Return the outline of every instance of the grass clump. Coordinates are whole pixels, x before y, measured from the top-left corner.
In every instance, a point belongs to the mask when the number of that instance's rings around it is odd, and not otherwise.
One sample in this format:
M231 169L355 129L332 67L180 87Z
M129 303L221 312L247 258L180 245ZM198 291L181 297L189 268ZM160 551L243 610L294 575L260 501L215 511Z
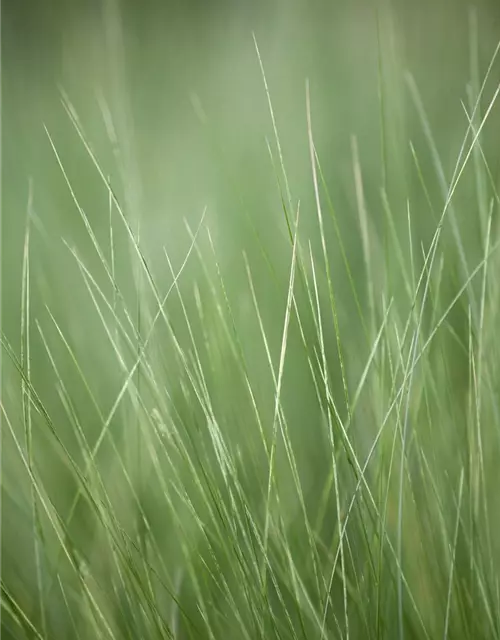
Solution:
M250 218L237 276L229 272L205 211L195 229L186 224L186 250L178 265L167 248L156 271L144 250L137 224L103 170L71 105L66 101L67 113L105 195L107 224L97 232L86 213L49 130L48 138L80 223L82 247L64 240L64 261L55 267L68 272L73 297L47 297L42 265L53 242L44 240L30 190L22 266L19 344L3 333L2 452L3 540L2 627L5 637L146 638L494 638L500 636L497 531L500 515L495 494L499 448L497 314L499 297L498 196L496 181L481 143L499 92L485 96L496 53L482 85L470 90L463 140L451 177L448 181L415 81L408 77L408 91L422 125L424 152L408 140L419 197L407 199L403 213L382 183L378 197L367 197L357 138L352 138L352 170L356 208L342 215L357 216L357 253L350 250L315 143L313 103L307 87L306 120L313 199L298 202L292 195L263 63L257 48L275 136L269 147L283 212L285 235L270 244ZM429 154L441 197L434 196L420 154ZM462 216L473 216L475 240L462 232ZM471 204L463 194L478 193Z

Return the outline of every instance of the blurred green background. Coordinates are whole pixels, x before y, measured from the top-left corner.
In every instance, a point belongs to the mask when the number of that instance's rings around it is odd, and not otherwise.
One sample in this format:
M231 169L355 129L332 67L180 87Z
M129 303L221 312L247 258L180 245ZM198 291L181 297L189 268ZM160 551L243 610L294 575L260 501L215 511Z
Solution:
M166 291L172 280L163 248L178 270L191 243L184 221L195 230L204 210L237 325L264 414L272 418L274 394L248 289L243 251L248 257L275 360L279 354L290 259L290 244L278 185L279 163L263 78L252 34L258 45L275 114L292 200L301 203L301 234L319 250L306 118L306 78L310 87L314 138L326 185L333 203L363 310L369 314L353 169L352 136L357 138L371 235L381 248L373 279L384 289L384 207L380 189L385 187L400 236L407 233L407 202L411 203L416 263L421 264L420 242L428 246L445 198L407 80L410 72L418 89L449 181L468 125L460 100L468 106L467 85L477 94L476 68L483 78L500 36L500 3L493 1L430 0L415 2L313 1L125 2L113 1L48 1L2 3L2 215L1 260L2 332L16 354L21 347L22 261L28 212L30 217L31 380L71 451L78 457L78 445L66 431L58 384L35 322L39 322L91 440L99 434L100 421L50 314L66 337L104 415L112 405L124 379L68 246L73 248L106 292L106 278L52 148L51 139L78 200L100 244L109 246L109 195L62 102L66 96L133 229L140 228L140 245L160 291ZM25 609L36 615L29 481L10 438L2 433L3 580ZM284 400L297 439L302 478L311 504L317 499L318 474L328 463L319 443L307 435L311 425L321 419L297 333L293 336ZM332 225L326 231L350 383L356 384L369 353ZM66 514L76 491L73 479L43 433L34 431L38 470L59 513ZM241 384L220 353L220 362L207 357L214 381L214 401L238 440L238 419L248 409ZM461 183L457 217L470 266L482 258L482 231L477 210L477 187L472 171ZM196 307L193 285L198 284L207 313L196 334L218 334L220 324L198 260L191 260L180 281L191 314ZM2 367L2 402L21 440L23 432L19 374L4 352ZM126 233L115 211L117 280L132 309L136 292ZM178 368L166 339L156 337L152 355L176 404ZM496 182L500 175L497 108L488 121L481 143ZM82 549L99 554L99 543L92 539L92 525L83 507L73 527ZM336 395L343 397L332 326L325 335ZM445 278L450 296L462 281L456 248L450 251ZM130 405L121 408L113 428L125 451L135 446L118 427L135 422ZM166 528L145 473L141 491L159 530ZM404 300L402 273L395 267L389 278L391 294ZM465 382L468 360L456 355L456 390ZM68 637L66 613L53 613L52 622L60 637ZM182 325L182 308L174 299L168 308L173 324ZM409 143L413 143L429 193L424 195ZM487 83L485 106L499 80L498 64ZM216 273L209 242L202 236L208 271ZM275 283L261 254L264 249L275 267ZM466 336L466 320L458 314L455 329ZM189 404L180 396L176 410L190 412ZM178 553L177 543L167 542L169 558ZM311 317L304 326L309 336L315 331ZM109 464L110 482L120 472ZM101 454L104 469L113 451ZM291 491L290 520L297 506ZM186 327L179 329L180 340L187 340ZM449 228L444 242L454 245ZM153 300L144 291L145 307ZM247 472L258 474L258 463Z
M76 287L71 262L60 238L75 246L87 260L99 262L88 239L44 128L49 132L76 195L99 239L105 238L109 228L108 195L60 100L63 92L72 104L99 162L133 225L141 220L141 243L157 278L169 280L162 249L166 246L175 264L181 261L189 244L183 219L195 227L205 206L223 268L237 291L243 271L242 251L257 251L250 228L254 226L267 250L287 269L287 235L276 176L267 148L268 140L278 161L264 85L252 33L259 46L272 99L293 201L300 200L306 212L301 223L305 236L314 236L315 216L305 112L305 81L310 81L315 143L353 269L362 269L354 184L351 137L356 134L372 231L383 237L384 213L379 189L386 188L393 211L403 211L409 198L414 209L413 224L418 240L428 240L436 225L425 202L409 144L414 144L430 195L439 211L443 193L405 78L406 71L414 76L448 180L451 176L468 122L459 101L468 104L466 86L471 83L471 11L475 17L479 71L486 72L500 29L500 10L496 2L400 2L218 2L214 3L128 2L52 2L5 2L2 23L3 149L2 290L4 331L15 345L19 327L21 264L30 180L36 229L31 248L38 260L34 295L43 289L43 303L65 306L66 322L78 324L80 287ZM497 169L495 128L498 116L493 111L482 143L494 173ZM462 212L459 222L473 256L479 240L475 216ZM351 325L353 299L347 286L343 322ZM332 237L332 268L341 268L341 257ZM476 196L473 184L464 193L465 208ZM395 214L396 222L406 234L406 214ZM489 86L494 87L498 71L494 67ZM347 281L340 275L338 287Z
M367 193L377 197L382 178L381 121L378 74L381 68L385 107L383 122L388 167L387 184L404 198L411 195L413 174L408 141L418 145L423 133L402 76L408 70L415 78L447 171L452 171L466 122L459 100L466 100L466 84L470 82L470 5L465 2L382 3L350 2L216 3L110 2L6 3L3 18L4 221L7 246L4 259L10 268L18 262L8 250L20 251L30 176L33 181L38 216L51 234L55 224L59 235L78 234L72 203L44 131L45 123L91 222L106 227L108 221L96 204L103 191L60 103L61 88L71 100L103 168L117 190L119 181L144 220L144 243L158 252L158 234L176 238L184 215L193 221L207 204L228 260L242 251L235 238L242 228L242 200L258 226L270 232L283 227L274 175L268 159L265 138L273 138L263 83L252 37L254 31L267 75L294 200L312 196L305 118L305 79L310 81L316 144L338 210L346 209L354 203L350 135L357 134ZM480 69L484 72L495 48L500 22L500 10L494 1L476 4ZM119 145L109 140L103 109L108 110ZM369 212L376 221L378 201ZM18 289L14 276L5 285ZM421 145L417 150L425 157L426 147Z

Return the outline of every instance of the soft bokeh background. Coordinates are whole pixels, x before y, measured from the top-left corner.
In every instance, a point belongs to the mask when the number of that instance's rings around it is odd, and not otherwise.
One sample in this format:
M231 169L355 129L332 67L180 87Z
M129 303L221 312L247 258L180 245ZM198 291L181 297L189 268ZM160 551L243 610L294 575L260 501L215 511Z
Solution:
M91 222L106 228L107 219L97 207L100 183L60 104L61 89L73 103L102 166L118 189L120 169L127 176L125 185L131 204L144 218L143 240L150 250L159 252L158 236L177 239L184 216L193 221L207 205L228 261L242 252L235 234L241 233L244 208L271 237L283 224L274 176L264 141L273 137L262 78L252 36L254 32L261 51L282 142L283 152L294 199L309 200L312 194L305 122L305 79L310 81L316 143L338 211L353 206L351 134L357 134L368 195L376 194L382 181L378 73L382 67L385 110L383 123L388 164L387 182L405 198L413 180L408 140L418 145L423 132L404 84L403 72L410 71L416 79L446 170L452 170L466 122L459 100L466 100L466 84L471 81L469 4L465 2L431 2L402 4L351 2L200 3L124 2L67 3L51 1L41 5L7 2L3 11L4 206L5 234L13 251L19 249L28 192L28 181L31 176L38 215L51 234L55 224L60 235L77 233L70 199L43 128L45 123ZM494 1L477 5L480 65L483 74L496 45L500 12ZM119 150L110 142L103 110L107 110L117 137ZM114 153L119 151L121 168L117 168ZM370 212L376 221L378 201ZM15 278L6 283L16 289ZM417 148L425 157L426 147Z
M205 208L217 257L265 414L272 415L273 391L252 310L242 252L248 256L275 359L279 352L291 250L276 177L281 174L265 88L253 35L258 45L273 106L293 203L301 202L301 235L319 249L306 120L306 78L310 87L314 137L326 184L333 202L363 309L368 310L353 170L352 136L356 136L364 183L371 236L383 247L385 217L380 189L385 186L400 234L406 234L408 200L411 205L417 264L421 263L420 241L427 246L437 221L428 208L409 145L413 143L437 216L445 199L408 83L408 73L412 74L423 103L449 181L468 124L460 100L468 106L467 85L477 94L476 68L484 75L500 35L500 3L480 0L473 7L465 1L375 2L352 1L196 2L125 1L17 2L2 3L2 331L17 354L20 345L22 258L28 209L31 216L30 256L32 380L52 415L64 422L53 371L34 321L39 321L90 435L99 433L99 420L49 314L49 309L69 342L104 414L110 409L123 379L68 246L73 247L100 283L106 279L48 138L49 133L71 185L100 243L107 247L109 231L109 196L62 103L64 95L71 105L134 230L140 224L140 245L162 293L172 281L164 247L178 270L191 242L184 221L195 230ZM9 439L2 445L3 495L3 580L27 610L35 611L28 479ZM305 381L303 356L292 348L285 389L285 403L295 430L304 485L315 503L316 470L326 463L309 429L318 420L312 383ZM328 227L331 268L338 298L340 328L349 357L348 377L354 385L369 354L333 229ZM64 466L43 435L36 433L37 465L59 511L66 514L76 490ZM470 264L476 264L482 253L475 181L472 173L464 179L457 216ZM233 372L213 363L217 397L229 423L245 409ZM126 236L115 210L117 279L132 308L136 290ZM3 357L2 400L14 423L20 415L20 382L13 365ZM481 141L496 181L499 177L498 109L493 111ZM190 308L195 308L194 284L204 282L200 263L190 260L180 282ZM74 530L84 549L99 549L83 509ZM334 387L343 396L332 328L326 334ZM124 448L133 447L125 433L132 409L124 407L114 427ZM166 353L156 354L165 369L165 382L175 396L176 370ZM160 529L166 525L155 511L154 491L144 479L143 492ZM219 331L217 315L207 300L206 333ZM451 253L450 296L460 279L456 253ZM281 296L262 258L262 245L272 259ZM393 270L391 292L404 298L400 272ZM486 92L485 107L498 81L499 66L494 67ZM462 384L468 362L457 355L457 385ZM208 269L214 271L214 260L207 238L202 234ZM182 309L174 300L168 312L180 324ZM65 630L66 616L54 614L53 624ZM467 332L463 317L456 318L456 331ZM291 494L290 513L297 507ZM15 426L22 438L21 419ZM79 448L68 436L68 447ZM175 558L176 544L167 550Z
M60 100L64 93L72 104L102 168L134 226L140 218L142 244L157 278L169 281L163 258L164 246L179 265L189 244L183 220L195 228L205 206L221 263L237 291L243 271L242 251L256 251L251 225L285 271L288 263L286 230L276 175L266 145L270 141L276 165L278 158L262 75L252 35L257 38L273 103L293 202L301 201L304 211L301 224L306 236L317 242L305 109L305 82L310 82L315 142L353 269L362 268L353 174L352 135L357 136L371 229L381 237L384 217L380 188L385 185L400 228L405 234L407 197L412 202L414 231L421 240L429 239L436 220L420 207L424 197L409 146L414 143L427 186L439 212L442 191L404 73L411 72L418 86L448 180L452 173L467 124L460 100L468 104L466 88L471 82L471 32L476 31L480 70L484 73L495 47L500 25L500 10L495 2L475 3L475 27L471 31L471 6L466 2L375 3L361 2L186 3L154 2L53 2L38 4L5 2L2 21L3 101L3 327L14 343L19 326L21 258L31 180L35 226L32 251L43 254L35 275L44 303L63 306L67 322L80 325L79 292L62 238L79 249L88 261L97 261L43 126L48 130L77 197L98 237L104 239L109 229L108 195ZM471 241L472 254L477 240L475 217L464 212L460 217L461 230ZM495 111L482 142L485 152L495 151ZM342 321L352 326L352 296L346 295ZM332 246L333 269L342 262L338 251ZM464 194L472 203L474 185ZM348 283L342 273L337 286ZM496 68L489 84L494 88Z

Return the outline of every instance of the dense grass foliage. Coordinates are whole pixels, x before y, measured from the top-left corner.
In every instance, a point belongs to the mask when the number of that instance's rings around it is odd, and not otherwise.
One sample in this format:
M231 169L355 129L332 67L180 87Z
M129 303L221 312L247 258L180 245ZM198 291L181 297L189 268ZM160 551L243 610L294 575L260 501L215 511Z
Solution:
M477 13L470 12L463 94L436 132L418 81L396 58L389 14L370 14L374 74L350 106L370 119L363 136L347 134L348 145L332 143L325 102L332 89L301 77L301 104L290 107L274 98L264 47L249 37L252 56L238 63L259 77L252 90L259 113L266 109L266 123L231 110L232 126L247 143L248 165L241 151L231 164L231 143L195 91L190 105L202 123L213 175L192 173L175 198L195 210L174 219L150 216L142 209L155 161L143 167L128 136L129 111L109 109L104 95L97 95L103 126L89 129L69 91L61 90L58 116L38 124L44 135L35 138L49 186L39 185L35 177L11 188L25 195L25 209L5 210L2 241L2 632L5 638L154 639L500 638L498 459L500 455L500 349L497 337L500 290L498 159L498 46L482 56ZM124 75L127 46L114 13L105 15L116 65L115 99L128 100ZM281 108L302 127L295 154L280 125ZM216 181L224 194L193 208L194 193ZM446 100L447 76L436 87L428 70L434 97L430 108ZM335 127L351 129L347 109Z

